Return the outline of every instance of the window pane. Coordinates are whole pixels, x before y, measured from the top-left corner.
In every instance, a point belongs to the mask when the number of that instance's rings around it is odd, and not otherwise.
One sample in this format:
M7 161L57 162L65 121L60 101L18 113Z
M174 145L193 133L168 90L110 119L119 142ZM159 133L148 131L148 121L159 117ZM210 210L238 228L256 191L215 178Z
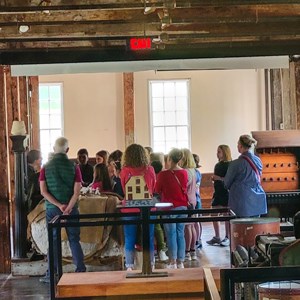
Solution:
M187 139L189 135L188 132L188 128L186 127L177 127L177 133L178 139Z
M152 105L152 110L155 111L163 111L164 109L164 105L163 98L153 98Z
M165 111L175 111L175 107L176 109L175 104L176 106L175 101L175 97L170 98L169 96L169 98L165 98L164 103L165 101Z
M56 100L56 101L61 99L61 92L60 85L54 85L49 87L50 99L52 100Z
M175 112L166 112L165 115L165 125L175 125L176 123L176 116Z
M163 83L154 83L152 82L151 84L152 88L151 93L152 91L152 97L163 97Z
M188 109L188 105L187 98L183 97L176 97L176 110L181 111L187 111Z
M153 130L153 136L155 141L164 141L165 139L165 132L164 127L155 127Z
M61 110L61 104L60 100L52 100L49 102L50 108L50 113L53 114L60 114Z
M47 100L47 102L49 98L49 94L48 91L49 91L48 86L39 86L39 99L42 100Z
M49 101L47 100L43 100L39 101L39 110L41 114L48 114L49 112Z
M164 113L162 112L153 112L153 126L159 126L164 125Z
M47 115L41 114L40 117L40 121L39 119L40 125L40 129L48 129L50 125L49 117L48 113Z
M164 84L164 97L175 97L175 83L170 81L169 83L167 80Z
M166 140L168 141L172 140L175 141L176 139L176 128L175 126L173 127L166 127Z
M48 84L40 84L39 89L39 105L40 127L40 135L41 147L43 162L44 164L48 159L48 154L53 151L53 146L56 139L62 135L62 85L55 83L50 83Z
M188 117L186 112L178 111L176 115L177 118L176 119L177 122L175 123L178 125L188 125Z
M152 145L155 151L160 151L167 153L171 148L178 147L189 147L190 142L189 140L190 136L189 131L189 80L167 80L165 81L149 81L149 90L150 102L152 126Z
M179 97L186 97L188 96L188 92L187 88L188 86L187 81L177 81L175 87L176 95Z
M53 128L61 128L61 115L50 115L50 126L48 127Z

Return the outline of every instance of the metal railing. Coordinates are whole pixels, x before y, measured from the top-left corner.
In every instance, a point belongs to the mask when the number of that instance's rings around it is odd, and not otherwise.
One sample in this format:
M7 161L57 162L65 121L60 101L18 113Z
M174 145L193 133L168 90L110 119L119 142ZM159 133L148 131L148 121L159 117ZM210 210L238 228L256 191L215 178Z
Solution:
M49 254L50 291L51 299L56 299L56 288L55 263L57 267L58 279L63 275L62 263L61 229L71 227L87 227L115 225L141 225L143 234L143 250L149 249L150 242L149 239L149 224L180 223L202 222L229 221L237 216L228 208L195 209L193 210L160 210L152 211L153 206L139 206L140 212L112 213L88 214L80 214L75 216L67 215L55 216L48 224ZM150 251L143 251L143 264L141 277L152 277L153 275L150 260ZM168 216L170 215L183 215L183 218L164 218L164 216ZM135 217L138 219L132 220L123 220L122 217ZM54 245L54 234L56 231L56 242ZM55 251L57 261L55 262L54 255ZM162 218L152 218L156 216L162 216ZM99 222L99 218L103 218L105 220ZM190 217L186 216L188 215L193 215ZM94 219L98 219L95 221L91 221ZM67 222L71 220L74 222Z

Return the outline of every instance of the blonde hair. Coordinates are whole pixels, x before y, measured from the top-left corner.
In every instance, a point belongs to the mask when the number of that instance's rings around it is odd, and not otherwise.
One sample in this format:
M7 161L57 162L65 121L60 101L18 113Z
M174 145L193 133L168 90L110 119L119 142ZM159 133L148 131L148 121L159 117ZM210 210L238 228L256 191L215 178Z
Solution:
M219 144L218 148L221 149L221 150L223 154L223 161L232 161L231 151L229 146L227 145L222 145L224 144L220 145Z
M124 153L122 158L123 166L136 167L145 167L149 165L149 161L148 156L144 147L138 144L130 144L126 149Z
M238 142L245 148L247 149L251 148L252 145L256 146L257 141L249 135L245 134L246 135L241 135Z
M183 159L182 157L181 162L180 164L182 168L187 169L196 168L196 164L192 153L189 149L185 148L183 150L182 148L183 155Z

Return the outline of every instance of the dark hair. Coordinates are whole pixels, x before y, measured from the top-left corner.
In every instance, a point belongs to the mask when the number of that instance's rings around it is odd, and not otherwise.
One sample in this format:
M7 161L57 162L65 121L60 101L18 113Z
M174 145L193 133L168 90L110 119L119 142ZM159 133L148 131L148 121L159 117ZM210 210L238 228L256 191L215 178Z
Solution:
M151 153L153 153L153 148L150 146L146 146L144 147L150 156Z
M153 161L152 160L151 165L154 169L156 175L157 174L162 171L163 166L161 162L162 161L155 160L157 161Z
M27 154L27 163L31 164L35 162L34 161L38 160L41 156L41 152L38 150L30 150Z
M116 170L117 171L121 171L121 162L119 161L115 161L114 163Z
M196 168L200 168L202 166L198 163L200 163L200 159L198 155L197 154L193 154L193 156L196 166Z
M77 155L77 156L80 155L84 155L84 154L88 156L88 152L86 148L82 148L78 150Z
M102 182L102 184L103 190L108 191L112 190L111 180L110 179L108 169L106 164L102 163L101 163L94 166L94 171L96 172L96 176L95 177L94 182Z
M114 151L109 155L108 159L108 163L110 163L111 161L118 162L116 161L120 162L122 159L123 152L120 150L116 150Z

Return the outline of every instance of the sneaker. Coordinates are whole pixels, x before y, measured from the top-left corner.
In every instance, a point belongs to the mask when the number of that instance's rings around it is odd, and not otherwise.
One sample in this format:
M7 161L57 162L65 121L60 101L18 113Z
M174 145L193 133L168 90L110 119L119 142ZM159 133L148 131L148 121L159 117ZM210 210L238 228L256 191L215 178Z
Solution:
M185 259L185 261L191 261L192 260L190 252L186 252Z
M44 283L50 283L50 277L46 275L46 276L40 278L39 281L39 282Z
M198 249L202 249L203 245L202 244L201 238L200 240L196 242L196 248Z
M184 269L184 265L183 262L181 262L177 264L177 269Z
M221 241L220 246L224 246L225 247L230 245L230 241L228 237L226 237Z
M177 269L177 264L169 264L165 267L168 269Z
M197 260L198 258L195 251L191 251L191 260Z
M48 275L46 275L44 276L39 279L39 282L49 284L50 282L50 276ZM58 281L58 276L56 273L55 278L56 284Z
M215 244L220 245L221 241L221 239L217 237L214 237L210 240L205 242L210 245L217 245Z
M166 261L170 258L166 255L165 251L161 250L159 252L159 260L162 262Z

